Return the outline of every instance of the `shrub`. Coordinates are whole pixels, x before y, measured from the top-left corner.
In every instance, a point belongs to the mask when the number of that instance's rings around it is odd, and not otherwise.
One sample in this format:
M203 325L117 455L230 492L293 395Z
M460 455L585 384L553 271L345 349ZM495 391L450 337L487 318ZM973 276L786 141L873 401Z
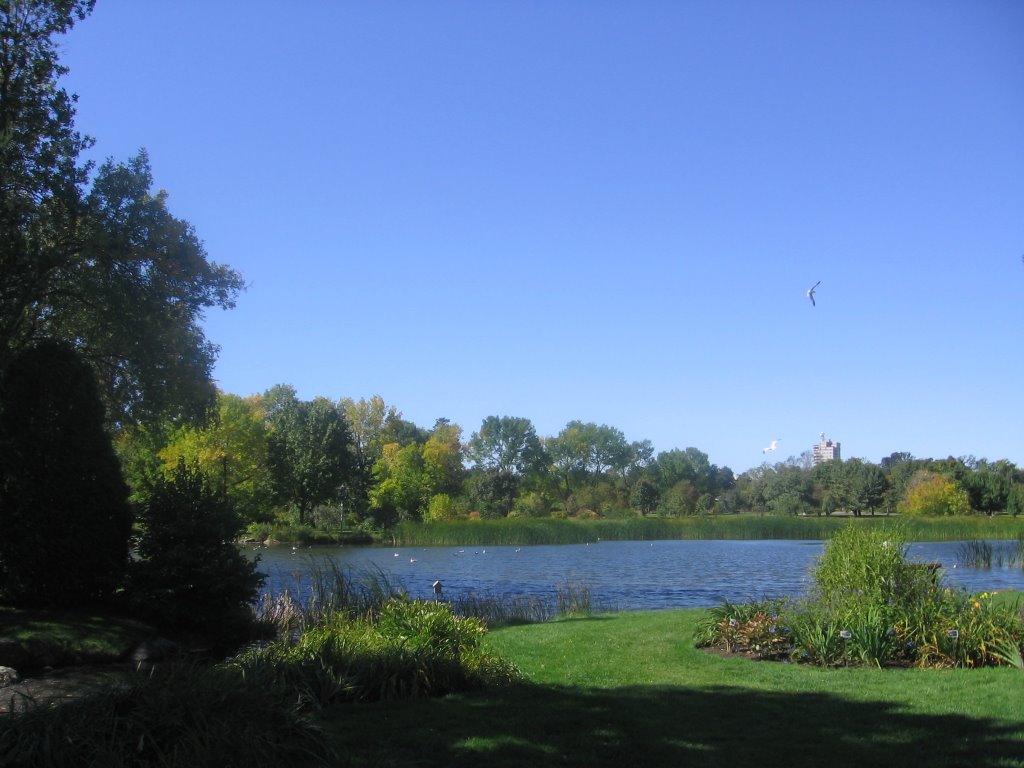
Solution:
M787 650L794 660L826 666L848 663L873 665L972 666L1024 663L1019 651L1024 641L1024 627L1018 605L996 604L987 592L974 596L942 586L933 567L905 560L905 546L898 532L885 532L849 525L829 542L814 571L814 586L807 600L782 606L774 612L758 602L738 606L727 602L713 611L699 624L696 637L698 645L715 645L765 658L780 657Z
M122 581L127 563L131 518L127 488L121 476L120 465L104 425L105 417L92 370L69 345L51 341L22 352L9 364L0 394L0 587L11 600L24 604L73 605L110 596Z
M265 576L257 572L257 564L248 560L233 543L243 526L225 496L211 488L202 472L181 462L170 477L157 479L139 516L144 527L138 546L139 558L131 567L130 596L137 613L155 622L199 631L215 640L234 641L252 617L248 607L254 600Z
M850 525L838 532L827 544L812 573L814 584L813 597L834 612L862 615L871 607L880 609L913 600L935 586L933 571L906 560L906 546L898 528L885 531L860 526Z

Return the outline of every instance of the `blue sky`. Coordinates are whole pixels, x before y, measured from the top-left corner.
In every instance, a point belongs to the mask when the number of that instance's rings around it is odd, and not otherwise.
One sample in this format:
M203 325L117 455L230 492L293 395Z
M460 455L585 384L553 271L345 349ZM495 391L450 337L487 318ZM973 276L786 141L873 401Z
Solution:
M240 270L249 286L232 312L210 312L204 329L222 351L214 374L222 390L243 395L290 382L303 398L380 396L422 427L443 416L463 426L467 438L489 414L530 417L540 435L555 435L572 419L616 426L631 440L651 439L657 451L694 446L738 472L760 464L771 439L782 439L772 462L806 451L822 432L842 443L844 456L876 461L896 450L927 458L969 455L1024 463L1024 354L1024 4L1011 0L862 2L542 1L359 2L232 0L98 0L95 12L62 41L67 87L80 96L77 127L97 139L94 157L124 160L144 146L173 213L192 222L212 259ZM804 293L820 279L814 308Z

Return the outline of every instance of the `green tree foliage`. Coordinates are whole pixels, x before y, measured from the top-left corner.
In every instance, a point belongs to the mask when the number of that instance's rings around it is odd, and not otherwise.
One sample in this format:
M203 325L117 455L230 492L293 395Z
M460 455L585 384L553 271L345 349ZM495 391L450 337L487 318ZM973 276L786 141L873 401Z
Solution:
M358 514L365 513L369 506L369 494L373 479L373 466L381 459L385 445L392 442L402 443L409 436L410 428L394 405L388 406L380 395L374 395L369 400L363 399L356 401L351 398L343 398L338 405L349 427L352 439L353 464L351 477L346 489L346 506ZM415 438L410 442L419 442Z
M969 498L971 507L975 511L989 515L1005 510L1008 505L1013 472L1006 463L993 465L982 460L972 471L964 476L961 483Z
M351 439L346 422L334 404L322 397L311 401L299 401L293 387L280 385L265 393L266 415L269 426L268 461L273 491L278 502L294 509L300 525L305 523L307 515L318 505L330 503L339 497L351 476L352 456L350 449Z
M567 494L578 488L584 481L596 485L608 472L623 477L636 454L621 431L612 427L577 421L571 421L557 436L548 440L546 446L554 466L561 476Z
M127 563L131 516L127 502L128 490L121 477L120 466L104 426L104 413L91 370L66 343L46 342L22 351L10 364L0 390L0 585L10 598L23 603L68 605L109 596L122 578Z
M630 496L630 505L636 510L645 515L652 512L657 508L660 496L660 492L657 484L648 478L642 478L633 485Z
M1006 512L1016 517L1024 514L1024 484L1018 483L1012 484L1008 494L1007 507Z
M0 372L16 351L33 343L41 317L39 302L49 294L52 276L76 255L75 228L82 186L87 181L88 169L78 166L78 155L91 143L73 130L74 100L57 82L67 70L59 64L55 37L65 33L92 10L93 0L50 2L42 0L7 0L0 5Z
M111 423L121 424L201 414L215 395L210 379L216 348L205 339L200 323L206 307L230 308L243 283L237 272L210 262L190 225L168 214L165 192L154 192L148 160L144 152L123 165L110 161L101 166L88 193L83 192L92 168L78 163L80 153L90 143L74 130L74 100L58 84L66 70L58 63L55 39L91 11L93 2L83 0L9 0L0 5L0 373L17 351L43 339L61 339L73 344L94 367Z
M155 424L123 427L114 433L114 446L121 463L123 477L129 486L130 492L129 501L135 507L144 501L146 491L165 471L165 466L158 455L167 443L166 431L171 425Z
M461 438L462 432L461 427L440 419L430 436L421 448L426 489L429 494L456 494L461 493L466 472L463 463L463 454Z
M523 517L536 518L547 517L551 514L552 506L552 500L542 491L528 491L518 494L512 512L508 513L510 517Z
M469 482L469 496L472 504L482 517L491 518L508 516L513 509L521 486L521 477L513 472L492 470L492 471L474 473Z
M850 504L851 508L857 516L867 512L873 512L883 507L888 484L885 474L879 466L864 462L858 459L852 459L842 463L844 470L850 478Z
M658 508L662 515L673 517L691 515L696 513L696 506L700 495L698 489L689 480L680 480L660 494Z
M786 515L808 514L815 510L812 503L813 493L813 484L809 472L793 465L778 465L775 470L764 475L761 490L761 496L768 511L773 514Z
M265 577L257 572L257 564L247 559L233 543L242 529L241 521L224 494L210 485L203 473L195 466L190 467L182 460L169 476L158 478L140 512L143 531L138 544L138 559L131 566L130 595L138 613L154 621L192 629L214 637L228 639L247 624L246 606L254 599Z
M165 473L174 471L181 460L201 470L211 485L226 493L233 507L246 523L267 521L271 518L272 494L268 473L268 428L263 417L261 399L257 397L244 398L234 395L218 393L216 411L203 424L187 423L177 428L159 453Z
M382 457L374 466L373 473L375 484L370 493L370 505L372 514L379 525L386 527L402 520L420 519L429 496L424 469L423 456L419 445L412 443L402 446L397 443L385 445Z
M674 449L659 453L655 460L653 470L659 486L664 490L672 487L681 481L686 481L702 493L718 490L718 467L712 464L706 454L693 447L689 447L684 450Z
M143 152L125 164L103 163L85 200L80 231L83 246L77 256L53 275L43 332L59 338L73 339L100 375L109 409L116 423L148 422L160 417L200 417L216 397L211 374L218 348L206 340L200 323L208 307L231 308L244 283L234 270L210 261L190 224L169 214L166 192L152 190L153 181L147 155Z
M487 416L478 431L473 433L468 444L468 455L478 468L486 471L511 472L522 474L540 471L547 464L547 457L531 421L527 418L504 416Z

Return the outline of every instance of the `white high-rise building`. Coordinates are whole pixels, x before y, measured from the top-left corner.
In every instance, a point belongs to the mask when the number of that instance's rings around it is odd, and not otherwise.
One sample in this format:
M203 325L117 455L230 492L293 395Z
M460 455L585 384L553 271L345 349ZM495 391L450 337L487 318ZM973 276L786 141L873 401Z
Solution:
M812 447L812 466L816 466L821 463L832 460L840 460L840 443L826 438L825 434L821 433L819 442Z

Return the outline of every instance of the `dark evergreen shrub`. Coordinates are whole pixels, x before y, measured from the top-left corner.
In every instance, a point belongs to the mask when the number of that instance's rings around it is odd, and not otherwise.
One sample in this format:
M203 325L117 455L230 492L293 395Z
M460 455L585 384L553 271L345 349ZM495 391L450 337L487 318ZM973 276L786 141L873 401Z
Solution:
M68 344L48 341L18 354L11 362L0 384L0 586L9 601L24 604L72 605L109 597L125 574L132 514L127 502L128 490L104 423L104 411L92 370Z
M199 632L212 639L228 641L252 619L248 606L254 599L265 577L257 571L257 565L242 554L234 542L244 526L223 492L211 487L199 468L186 466L182 460L170 477L158 479L139 512L143 528L138 547L138 560L131 564L130 597L137 614L158 623Z

